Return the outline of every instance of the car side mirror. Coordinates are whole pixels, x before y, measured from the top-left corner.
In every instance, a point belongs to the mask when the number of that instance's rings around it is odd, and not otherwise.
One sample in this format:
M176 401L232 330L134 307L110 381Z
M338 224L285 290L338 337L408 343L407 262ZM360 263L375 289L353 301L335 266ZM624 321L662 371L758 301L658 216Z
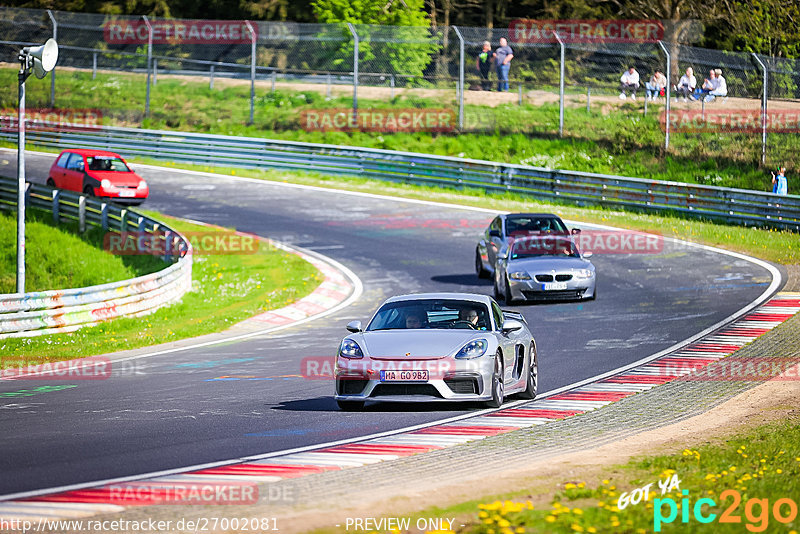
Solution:
M582 233L580 228L572 228L571 231L572 234L575 235Z
M347 324L346 328L349 332L356 333L361 332L362 330L362 325L361 321L357 320L354 320Z
M502 329L503 333L508 333L519 330L523 328L523 324L519 321L515 319L505 319L502 325Z
M593 252L589 251L582 254L582 256L583 258L588 259L592 257L593 256Z
M83 172L85 168L85 164L83 162L79 162L77 165L77 170Z
M501 234L499 230L490 230L489 232L489 236L491 237L495 237L500 238L501 236Z
M497 259L500 260L506 260L508 257L508 253L506 252L499 252L496 256Z

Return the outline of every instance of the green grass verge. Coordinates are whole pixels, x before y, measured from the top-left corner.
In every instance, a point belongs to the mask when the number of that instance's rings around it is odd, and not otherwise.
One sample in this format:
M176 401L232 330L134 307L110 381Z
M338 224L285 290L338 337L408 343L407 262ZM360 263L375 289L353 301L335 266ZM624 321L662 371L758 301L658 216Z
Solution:
M344 189L378 194L508 211L554 212L564 218L650 232L747 254L781 264L800 264L800 234L784 231L718 224L701 220L685 219L678 216L641 214L614 209L583 207L534 201L518 194L487 194L482 191L469 189L459 190L447 188L392 183L357 177L332 177L316 173L224 168L199 165L176 164L140 158L135 161L168 167L254 178L270 181L286 182L338 189Z
M54 225L51 214L35 210L28 210L26 220L26 282L25 287L27 292L82 287L118 281L132 278L160 270L165 266L159 259L151 256L115 256L102 250L104 230L90 226L82 236L77 231L77 223L65 223ZM14 293L16 289L16 213L0 211L0 293Z
M667 518L670 514L670 499L674 502L677 514L671 523L661 522L661 532L796 532L800 527L800 515L785 524L775 519L774 506L779 499L791 499L797 509L800 492L800 418L796 414L788 420L748 429L722 442L669 454L650 455L633 459L627 464L608 467L605 471L613 474L604 479L576 479L580 474L513 492L472 501L445 508L431 508L412 515L412 526L419 517L456 518L456 531L467 534L576 533L654 532L655 527L654 514ZM631 504L630 498L633 491L650 483L649 500ZM703 502L700 511L703 517L716 516L705 525L694 517L695 504L703 498L712 500ZM662 495L658 480L668 486L676 474L680 485ZM719 520L726 509L741 520L737 523L726 523ZM779 509L782 517L790 516L791 506L784 501ZM688 498L687 521L683 521L681 505L684 498ZM734 509L734 491L741 500ZM334 532L324 529L315 532Z
M217 89L209 89L206 81L189 78L161 78L151 93L151 119L143 121L144 75L99 73L94 81L88 72L59 71L57 105L63 109L102 109L104 124L259 137L412 151L557 168L770 191L770 174L760 167L761 137L756 134L672 134L669 154L663 151L664 136L657 117L663 106L654 103L645 117L640 103L597 103L588 113L583 106L568 108L565 117L565 138L558 139L558 105L505 104L494 108L470 105L465 106L466 126L478 128L480 132L464 134L331 132L305 131L299 114L312 109L347 109L353 104L350 96L325 97L324 92L280 89L273 93L263 84L258 85L254 125L249 125L249 84L220 82ZM800 169L800 139L795 134L769 134L769 165L785 164L791 169ZM360 108L455 108L454 98L423 98L405 95L383 100L360 99ZM15 108L16 70L0 68L0 108ZM30 83L27 96L29 108L48 107L49 83Z
M32 338L0 340L0 353L10 358L6 362L24 359L27 364L33 364L70 359L147 346L221 331L241 320L265 311L282 307L307 295L321 282L321 275L312 265L295 255L271 248L262 242L256 254L194 255L193 260L193 289L177 303L140 318L121 318L69 334L58 334ZM147 214L161 220L181 232L197 231L206 232L216 230L153 213Z

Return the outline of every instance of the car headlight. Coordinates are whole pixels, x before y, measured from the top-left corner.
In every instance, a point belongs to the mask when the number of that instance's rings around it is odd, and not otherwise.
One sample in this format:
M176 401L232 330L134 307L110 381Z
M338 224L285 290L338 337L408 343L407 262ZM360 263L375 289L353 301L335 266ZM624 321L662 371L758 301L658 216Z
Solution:
M594 271L590 269L580 269L576 270L576 278L585 279L590 278L594 276Z
M102 179L101 182L101 186L103 189L107 189L111 187L111 183L110 180L106 179Z
M522 271L518 272L513 272L509 274L509 278L515 280L531 280L531 276L526 272Z
M339 355L345 358L363 358L363 353L361 349L358 344L354 341L350 339L344 339L341 344L339 350Z
M136 188L142 190L147 188L147 184L146 183L143 179L142 182L141 180Z
M462 347L456 355L455 358L462 359L470 359L482 356L486 351L488 347L488 342L483 339L477 339L469 342Z

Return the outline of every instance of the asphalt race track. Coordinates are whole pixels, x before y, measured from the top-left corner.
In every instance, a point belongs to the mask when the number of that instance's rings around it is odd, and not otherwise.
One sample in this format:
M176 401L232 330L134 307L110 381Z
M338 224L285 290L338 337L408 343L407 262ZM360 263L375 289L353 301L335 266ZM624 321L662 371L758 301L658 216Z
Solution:
M100 381L0 381L0 394L47 385L76 386L22 398L0 398L0 495L140 474L343 439L419 424L475 410L476 406L432 404L370 404L364 413L339 413L332 396L332 381L301 378L303 358L333 356L350 320L366 320L384 298L395 294L428 291L491 292L491 282L477 279L472 267L476 240L493 216L487 213L282 185L194 175L133 165L151 186L151 197L142 207L172 215L228 226L318 251L346 265L361 278L365 291L360 301L336 314L271 335L135 360L136 371ZM538 342L540 359L540 391L548 391L633 362L679 342L738 311L759 296L771 282L769 271L752 263L712 251L666 242L660 254L594 255L598 273L598 298L595 302L525 305L515 307L524 313ZM44 183L53 156L27 154L28 180ZM15 177L16 152L1 150L0 174Z

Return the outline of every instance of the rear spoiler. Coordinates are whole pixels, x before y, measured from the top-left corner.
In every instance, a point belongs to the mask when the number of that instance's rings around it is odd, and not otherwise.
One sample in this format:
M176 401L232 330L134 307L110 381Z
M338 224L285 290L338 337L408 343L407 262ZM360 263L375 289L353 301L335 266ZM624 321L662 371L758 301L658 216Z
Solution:
M502 310L504 317L514 319L520 321L524 324L528 324L525 318L520 312L511 310Z

